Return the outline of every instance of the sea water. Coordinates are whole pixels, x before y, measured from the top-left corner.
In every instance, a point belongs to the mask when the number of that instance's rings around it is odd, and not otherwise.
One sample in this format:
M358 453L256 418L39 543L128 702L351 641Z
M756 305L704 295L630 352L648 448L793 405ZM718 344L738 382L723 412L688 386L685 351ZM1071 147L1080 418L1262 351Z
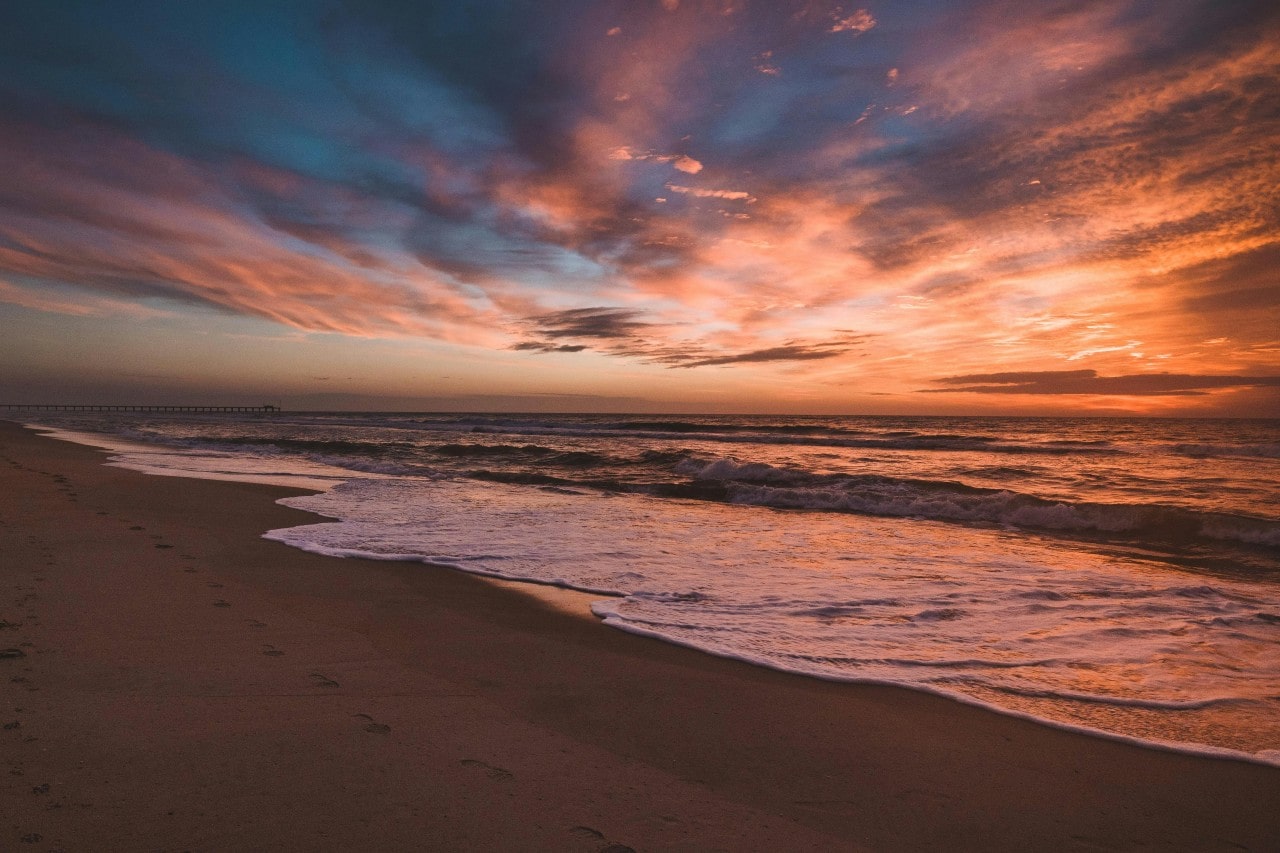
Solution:
M115 464L160 473L292 484L318 492L281 502L340 520L268 532L267 537L322 554L416 561L510 579L565 586L600 594L592 610L610 626L773 668L831 680L900 684L1061 725L1190 750L1239 752L1280 764L1280 422L1256 420L535 416L388 414L165 415L41 413L40 423L116 449Z

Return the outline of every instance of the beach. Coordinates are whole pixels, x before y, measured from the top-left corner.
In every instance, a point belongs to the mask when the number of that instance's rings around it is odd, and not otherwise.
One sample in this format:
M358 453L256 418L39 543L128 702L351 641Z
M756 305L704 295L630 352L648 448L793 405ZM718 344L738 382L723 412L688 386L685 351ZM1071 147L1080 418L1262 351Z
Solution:
M1 422L0 427L0 621L4 822L2 847L38 850L767 850L1273 849L1280 836L1280 768L1179 753L1064 731L920 692L885 686L837 684L748 665L608 628L590 616L582 598L564 590L535 595L462 572L412 563L326 557L260 538L268 530L310 523L316 516L274 503L298 491L255 484L151 476L102 465L105 454Z

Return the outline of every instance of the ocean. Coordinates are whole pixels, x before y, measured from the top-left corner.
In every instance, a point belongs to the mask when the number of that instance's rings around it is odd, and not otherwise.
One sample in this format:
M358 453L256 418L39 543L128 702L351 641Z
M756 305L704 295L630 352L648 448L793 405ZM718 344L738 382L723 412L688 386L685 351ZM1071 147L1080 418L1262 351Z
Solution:
M595 593L594 612L608 626L781 670L828 680L895 684L1070 728L1182 750L1238 754L1280 765L1280 420L1056 419L1052 418L531 415L373 413L175 414L41 412L26 419L67 438L111 448L112 463L155 474L251 480L314 490L281 502L338 520L267 532L268 538L321 554L409 561Z

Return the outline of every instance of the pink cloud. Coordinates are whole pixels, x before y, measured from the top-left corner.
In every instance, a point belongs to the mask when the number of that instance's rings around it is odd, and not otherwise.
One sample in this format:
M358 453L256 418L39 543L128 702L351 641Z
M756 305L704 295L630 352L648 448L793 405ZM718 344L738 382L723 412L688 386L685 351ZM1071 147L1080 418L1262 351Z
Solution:
M744 200L748 202L756 201L755 197L748 192L736 190L694 188L669 183L665 185L668 190L681 194L691 195L700 198L719 198L731 200Z
M679 155L673 162L674 167L680 171L690 174L696 174L703 170L703 164L697 160L686 155Z
M609 151L608 158L612 160L623 161L645 161L670 164L676 169L687 174L696 174L704 168L703 164L693 157L683 154L668 154L649 151L637 151L628 146L617 146Z
M861 9L845 17L834 16L834 22L828 31L833 33L840 32L852 32L856 34L864 33L875 27L877 22L868 10Z
M220 177L204 167L149 147L104 128L86 124L56 132L34 127L0 129L0 170L22 178L27 210L39 209L39 216L11 211L0 214L0 271L8 274L0 299L54 312L117 313L121 305L147 298L199 303L268 319L297 329L359 335L422 335L455 341L494 342L492 304L407 255L362 253L358 263L352 260L359 248L331 234L313 241L301 233L286 235L243 213L239 201L221 189ZM258 169L259 186L293 194L308 185L305 181ZM57 283L61 292L81 291L75 298L52 297L26 280Z

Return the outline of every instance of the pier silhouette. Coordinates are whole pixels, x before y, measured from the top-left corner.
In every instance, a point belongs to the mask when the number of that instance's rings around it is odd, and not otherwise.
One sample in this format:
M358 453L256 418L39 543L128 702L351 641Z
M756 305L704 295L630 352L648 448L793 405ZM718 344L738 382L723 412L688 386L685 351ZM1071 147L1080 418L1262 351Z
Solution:
M276 413L281 411L280 407L272 405L256 406L224 406L202 405L191 406L171 405L103 405L81 404L0 404L0 408L10 411L71 411L94 412L144 412L209 413L213 412L232 413Z

